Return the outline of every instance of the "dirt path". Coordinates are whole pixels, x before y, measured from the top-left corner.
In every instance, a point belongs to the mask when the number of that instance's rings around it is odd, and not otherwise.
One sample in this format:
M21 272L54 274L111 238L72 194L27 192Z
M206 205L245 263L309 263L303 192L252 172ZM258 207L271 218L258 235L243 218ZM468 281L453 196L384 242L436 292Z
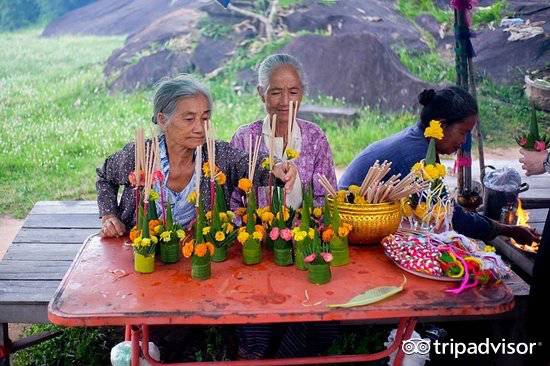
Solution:
M12 218L6 215L2 215L4 216L0 216L0 238L3 238L0 242L0 259L2 259L10 243L12 242L22 225L24 220L20 220Z

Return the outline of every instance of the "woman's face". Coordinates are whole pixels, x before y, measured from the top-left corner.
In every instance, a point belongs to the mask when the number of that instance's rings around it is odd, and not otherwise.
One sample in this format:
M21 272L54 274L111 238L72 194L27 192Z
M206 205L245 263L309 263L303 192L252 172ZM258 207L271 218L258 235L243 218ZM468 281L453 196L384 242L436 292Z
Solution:
M157 118L160 127L165 134L168 141L182 147L192 149L202 145L205 141L204 124L210 117L210 110L208 100L203 94L195 96L181 98L177 101L175 110L169 118L163 113L158 113Z
M283 65L278 67L272 72L268 88L264 96L258 88L261 99L265 106L266 112L271 116L275 113L277 116L277 121L285 123L289 122L289 101L298 102L298 106L300 104L303 96L302 84L299 76L294 67L287 65Z
M444 121L442 121L444 136L442 140L437 141L436 148L437 152L441 154L452 154L459 150L459 149L464 142L467 134L469 132L473 129L477 121L478 115L472 115L460 121L449 126L446 126Z

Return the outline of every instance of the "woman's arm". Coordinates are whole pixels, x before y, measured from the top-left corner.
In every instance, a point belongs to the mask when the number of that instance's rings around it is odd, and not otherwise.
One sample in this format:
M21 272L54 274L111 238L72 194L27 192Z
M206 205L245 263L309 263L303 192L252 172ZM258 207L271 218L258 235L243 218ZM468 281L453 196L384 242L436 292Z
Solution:
M120 220L120 211L117 201L117 197L120 186L128 183L128 176L134 167L134 144L132 143L127 145L121 150L110 156L104 161L103 165L96 170L97 175L96 186L99 214L102 220L102 233L106 236L112 236L121 235L127 230Z

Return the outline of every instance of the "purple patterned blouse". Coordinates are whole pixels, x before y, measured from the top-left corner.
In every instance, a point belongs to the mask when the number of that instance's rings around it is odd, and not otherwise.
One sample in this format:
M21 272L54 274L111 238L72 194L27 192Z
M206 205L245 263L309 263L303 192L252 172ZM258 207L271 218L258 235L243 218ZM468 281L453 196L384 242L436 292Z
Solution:
M298 169L299 176L303 186L309 186L313 185L314 201L315 206L322 206L324 203L325 191L317 181L316 174L320 174L325 175L331 184L336 187L336 178L334 165L331 148L323 131L315 124L306 120L296 119L301 132L301 142L300 155L294 162ZM249 135L252 135L253 139L257 136L262 137L262 132L263 120L260 120L240 127L235 133L230 143L232 147L246 151L248 147ZM263 138L261 140L260 152L267 154L268 151Z

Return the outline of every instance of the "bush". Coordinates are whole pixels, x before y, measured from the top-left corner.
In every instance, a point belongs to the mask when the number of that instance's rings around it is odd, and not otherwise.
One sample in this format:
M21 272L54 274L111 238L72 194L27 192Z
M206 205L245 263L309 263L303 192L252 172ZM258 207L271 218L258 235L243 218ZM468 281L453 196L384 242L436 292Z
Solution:
M94 366L106 365L110 364L110 349L123 338L120 330L116 330L113 328L61 328L51 324L34 324L24 330L24 335L27 336L47 331L54 331L61 330L62 334L55 338L20 351L15 354L14 363L17 366L26 366L45 365L49 366L80 365Z

